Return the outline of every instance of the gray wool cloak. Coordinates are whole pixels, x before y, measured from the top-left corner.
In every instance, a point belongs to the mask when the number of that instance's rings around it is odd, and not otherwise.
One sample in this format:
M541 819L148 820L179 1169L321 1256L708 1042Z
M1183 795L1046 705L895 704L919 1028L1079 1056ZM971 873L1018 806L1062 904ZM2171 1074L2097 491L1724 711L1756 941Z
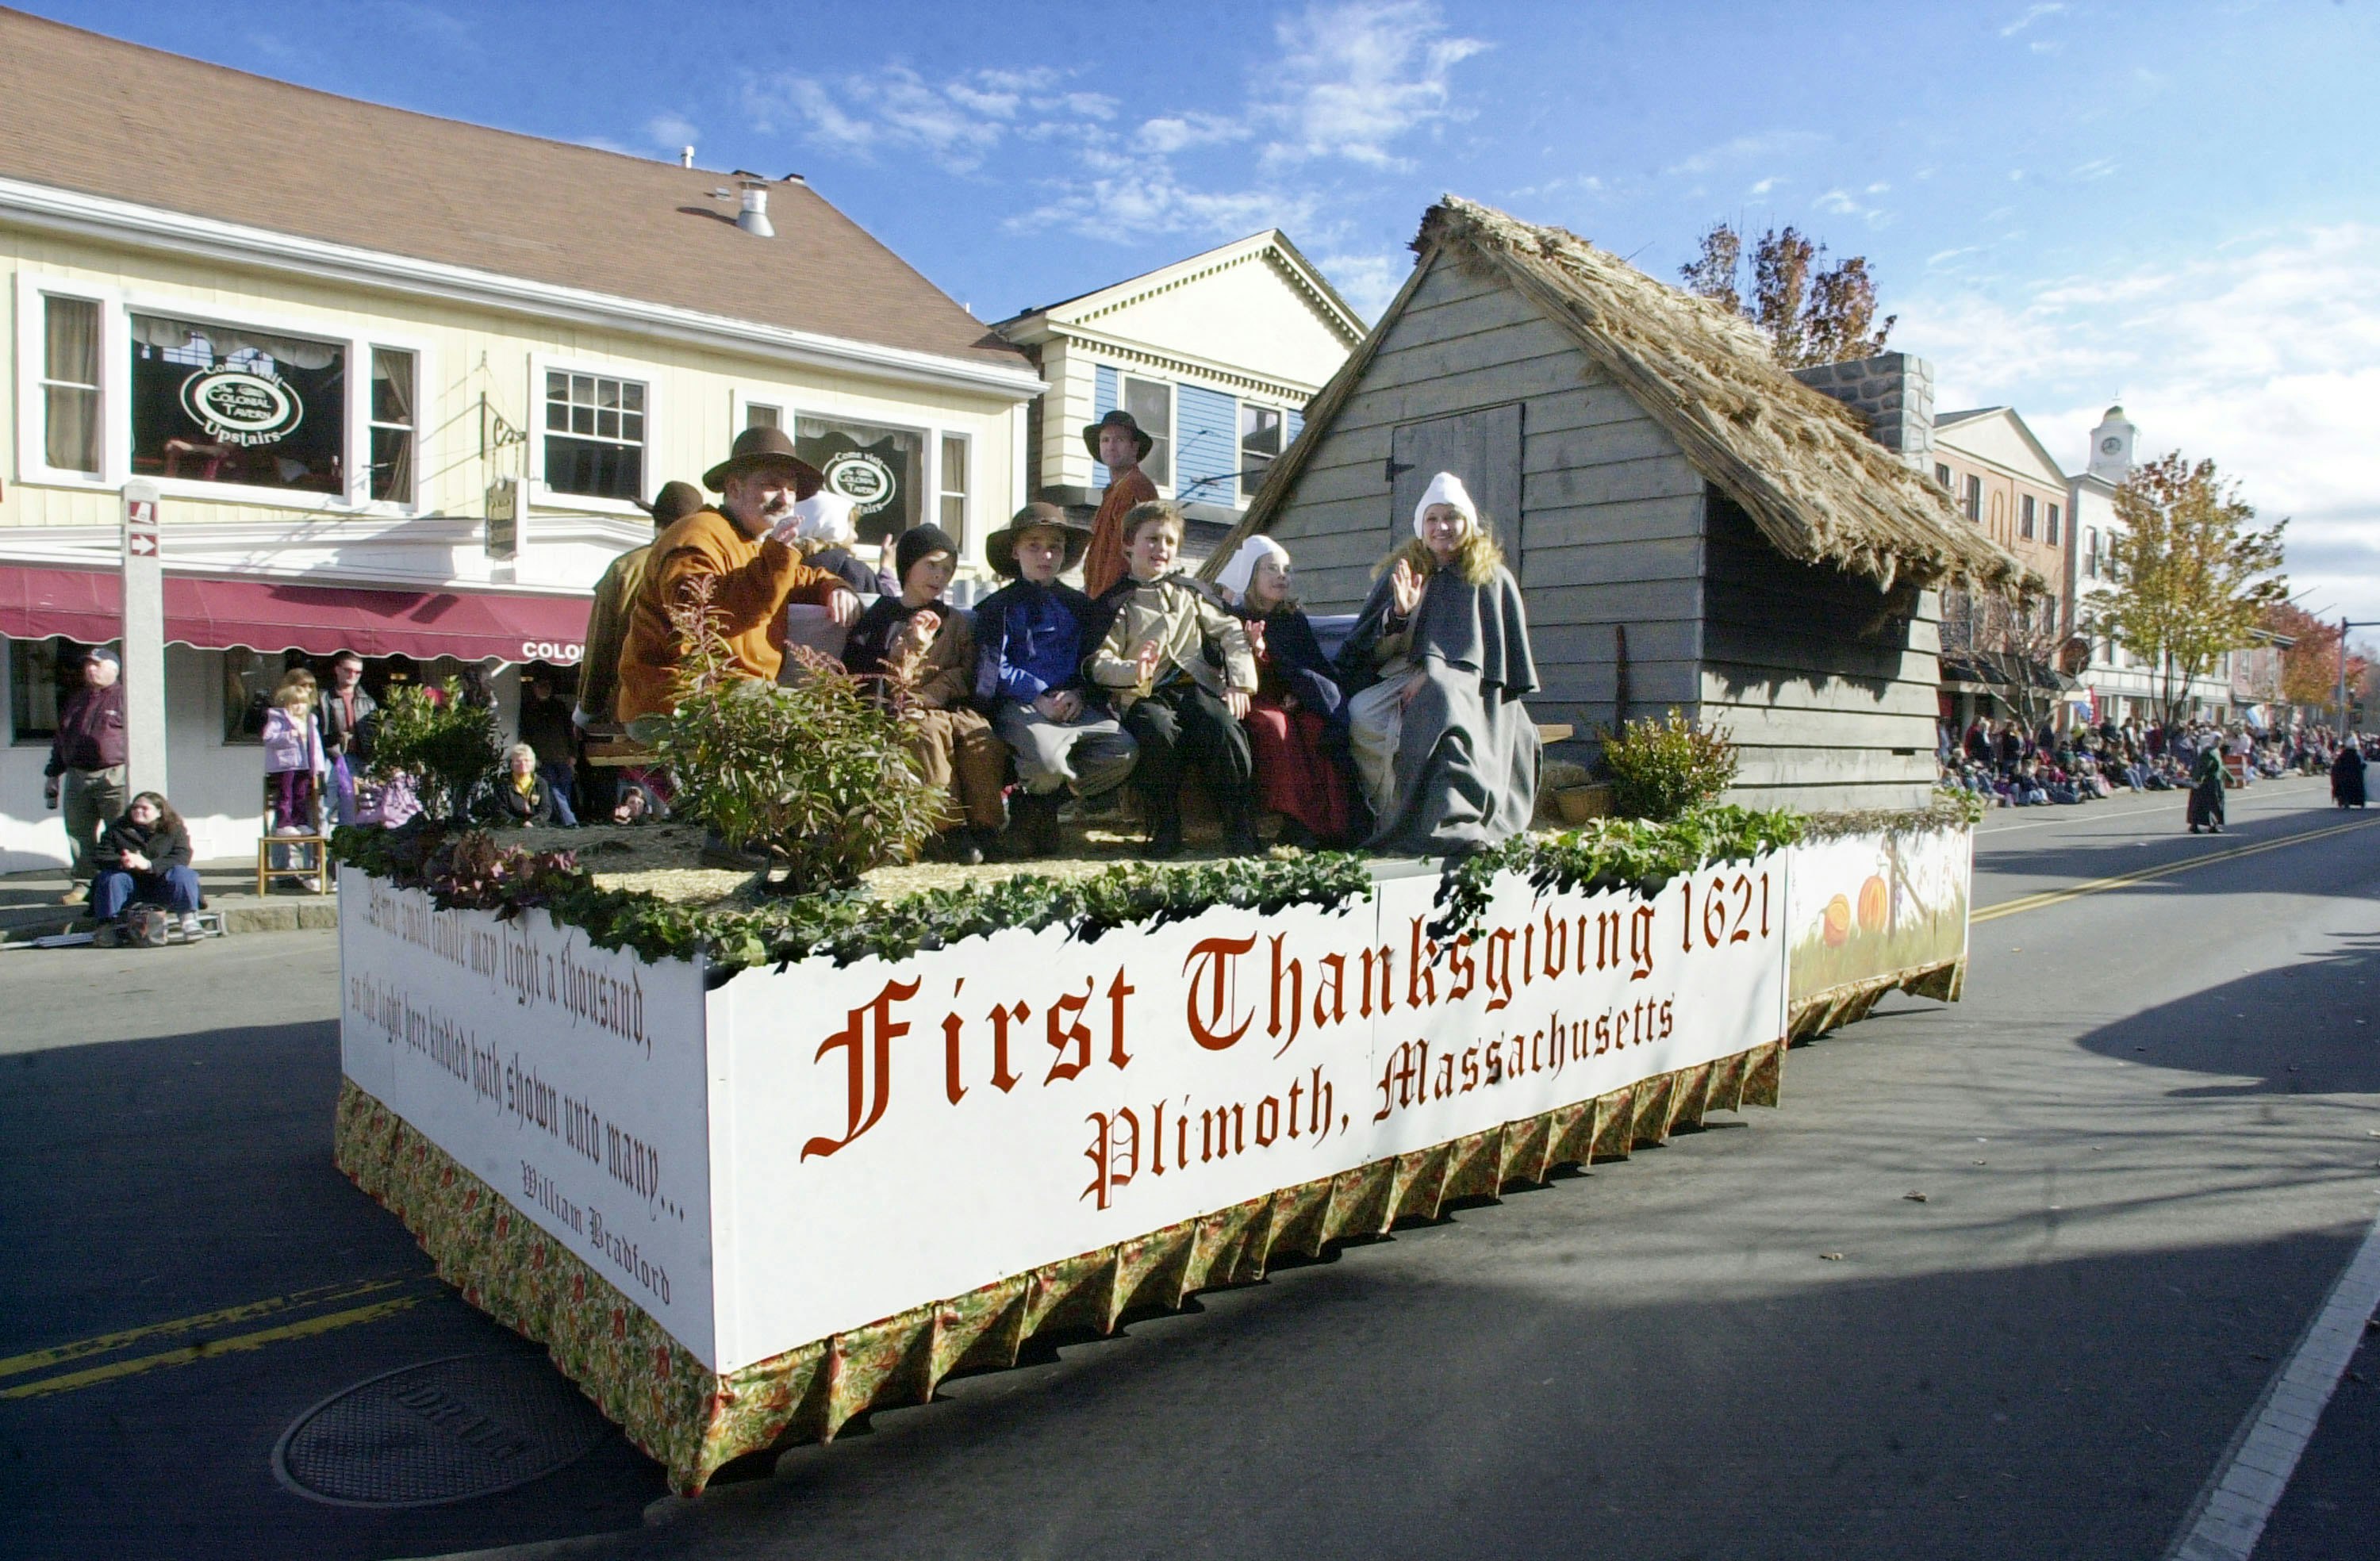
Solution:
M1425 682L1405 709L1395 764L1397 802L1391 816L1378 819L1368 848L1392 854L1446 856L1501 841L1527 829L1535 814L1540 756L1537 730L1522 699L1538 687L1520 587L1500 564L1486 585L1471 586L1454 568L1434 570L1413 616L1408 657ZM1350 695L1379 682L1378 642L1395 628L1389 621L1394 597L1386 574L1373 587L1339 657L1340 680Z

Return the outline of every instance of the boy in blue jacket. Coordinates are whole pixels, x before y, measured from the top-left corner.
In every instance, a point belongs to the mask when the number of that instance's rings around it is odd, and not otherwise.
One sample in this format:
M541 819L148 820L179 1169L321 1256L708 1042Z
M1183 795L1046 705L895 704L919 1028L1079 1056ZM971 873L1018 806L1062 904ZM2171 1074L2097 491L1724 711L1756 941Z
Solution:
M975 697L1014 756L1022 792L1012 803L1007 853L1021 857L1046 853L1058 846L1058 814L1069 787L1078 798L1100 797L1122 786L1133 771L1138 748L1082 675L1083 659L1093 647L1086 627L1094 611L1088 597L1058 580L1061 573L1079 561L1090 536L1054 505L1035 502L1018 512L1006 528L986 538L986 561L1011 582L975 606L978 659Z

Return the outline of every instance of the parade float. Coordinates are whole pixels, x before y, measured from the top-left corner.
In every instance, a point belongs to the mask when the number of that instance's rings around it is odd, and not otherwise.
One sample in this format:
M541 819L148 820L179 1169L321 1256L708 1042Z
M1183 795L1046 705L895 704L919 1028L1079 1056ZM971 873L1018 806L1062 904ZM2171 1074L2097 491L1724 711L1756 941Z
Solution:
M1037 1332L1111 1329L1120 1316L1261 1277L1268 1265L1575 1164L1625 1155L1718 1111L1777 1103L1788 1040L1855 1016L1893 986L1953 998L1963 966L1970 836L1957 811L1833 818L1717 808L1667 825L1614 820L1524 837L1457 865L1293 853L1182 865L1112 865L1073 878L1032 873L929 889L687 904L467 829L351 830L341 837L342 1066L336 1162L408 1227L468 1302L550 1350L554 1362L692 1494L727 1460L795 1438L830 1438L856 1413L926 1399L949 1372L1008 1364Z

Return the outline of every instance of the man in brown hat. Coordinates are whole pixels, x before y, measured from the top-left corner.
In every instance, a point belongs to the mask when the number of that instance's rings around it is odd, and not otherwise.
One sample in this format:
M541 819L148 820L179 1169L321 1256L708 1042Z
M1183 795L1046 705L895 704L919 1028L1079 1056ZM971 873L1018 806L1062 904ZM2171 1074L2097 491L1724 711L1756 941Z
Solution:
M823 485L820 472L797 456L791 438L778 428L753 427L737 436L730 457L705 474L705 485L722 495L717 505L701 507L669 526L651 545L646 574L633 599L618 665L617 717L638 737L637 723L674 708L674 675L685 650L668 611L686 600L698 580L712 583L710 602L735 669L744 677L773 684L782 667L785 606L792 600L826 607L835 623L846 626L857 617L857 599L837 576L808 565L771 533L801 497Z
M1093 456L1108 467L1110 481L1091 528L1084 568L1087 595L1099 599L1126 574L1123 517L1136 505L1158 500L1158 489L1139 466L1154 446L1154 439L1140 428L1131 413L1118 408L1083 430L1084 441Z
M1021 786L1011 809L1006 852L1017 857L1046 853L1058 844L1057 815L1070 787L1077 797L1098 798L1121 787L1133 771L1138 748L1082 675L1084 657L1095 645L1092 601L1057 578L1079 559L1090 535L1054 505L1030 503L986 541L987 562L1011 582L975 606L976 702L992 720L994 732L1013 752Z

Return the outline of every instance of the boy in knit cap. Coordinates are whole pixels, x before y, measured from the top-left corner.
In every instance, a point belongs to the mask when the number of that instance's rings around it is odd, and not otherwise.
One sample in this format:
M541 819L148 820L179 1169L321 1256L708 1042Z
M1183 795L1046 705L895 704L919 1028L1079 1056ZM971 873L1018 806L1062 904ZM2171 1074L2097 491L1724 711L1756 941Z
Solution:
M1251 824L1253 758L1244 720L1259 676L1244 624L1191 580L1172 570L1184 534L1180 512L1170 502L1141 503L1123 518L1127 575L1099 600L1108 626L1086 661L1087 675L1108 694L1141 753L1133 779L1151 826L1150 855L1164 858L1181 851L1180 785L1185 767L1196 765L1224 823L1227 850L1237 855L1261 852Z
M977 658L970 615L947 604L941 596L955 572L957 545L941 528L927 524L904 532L894 547L900 594L878 598L855 624L844 652L846 668L864 678L875 678L889 699L894 684L905 689L911 744L926 780L945 791L949 799L942 853L954 862L976 865L1004 823L1003 798L1007 753L986 718L969 706Z

